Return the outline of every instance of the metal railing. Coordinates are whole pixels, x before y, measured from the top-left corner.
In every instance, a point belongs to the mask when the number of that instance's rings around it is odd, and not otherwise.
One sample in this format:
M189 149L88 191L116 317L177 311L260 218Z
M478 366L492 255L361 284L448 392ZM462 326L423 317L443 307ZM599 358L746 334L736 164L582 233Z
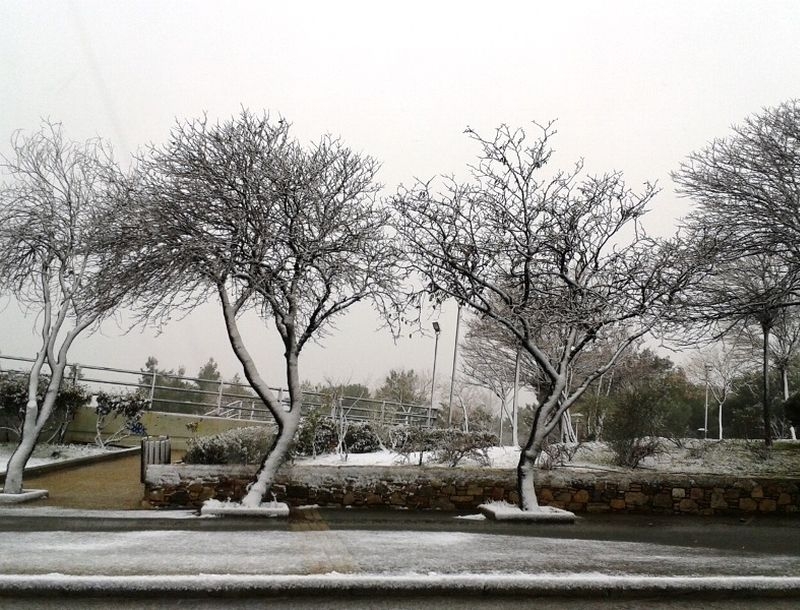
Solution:
M131 370L74 363L69 363L65 371L65 379L87 386L91 392L131 390L147 398L151 410L170 413L181 413L257 421L273 421L269 410L248 384L204 379L173 374L143 370ZM303 391L301 413L305 415L319 409L325 416L352 421L370 421L388 424L399 423L429 427L435 424L440 408L429 405L410 404L364 397L340 396L325 392ZM0 373L26 373L30 370L24 366L35 361L31 358L0 355ZM270 388L284 409L289 410L289 393L286 388ZM9 367L4 361L17 363Z

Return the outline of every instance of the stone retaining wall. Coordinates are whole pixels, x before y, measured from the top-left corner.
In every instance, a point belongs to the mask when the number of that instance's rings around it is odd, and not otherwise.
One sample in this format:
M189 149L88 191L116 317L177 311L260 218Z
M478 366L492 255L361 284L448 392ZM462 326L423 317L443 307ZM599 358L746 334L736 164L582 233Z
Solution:
M539 503L579 512L669 513L696 515L772 513L781 514L800 512L800 479L718 477L709 475L598 472L559 469L541 472L537 480ZM304 505L370 507L403 507L412 509L471 510L487 500L518 501L515 470L397 466L385 467L333 466L293 466L281 469L272 490L277 499L295 506ZM245 489L255 471L255 467L183 465L149 465L146 472L145 501L155 508L198 507L208 498L238 500L244 495Z

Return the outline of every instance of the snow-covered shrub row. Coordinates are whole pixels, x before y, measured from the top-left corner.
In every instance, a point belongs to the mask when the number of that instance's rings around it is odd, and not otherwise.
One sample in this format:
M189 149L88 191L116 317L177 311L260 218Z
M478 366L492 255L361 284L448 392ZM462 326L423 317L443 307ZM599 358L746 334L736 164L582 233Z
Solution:
M312 456L333 452L339 449L347 453L368 453L381 448L381 440L371 424L367 422L336 421L320 412L313 412L302 419L295 439L294 450L295 455Z
M483 465L489 465L488 449L499 444L499 440L496 434L482 431L472 432L466 432L452 428L423 428L408 426L395 426L388 431L389 448L409 459L411 453L424 452L433 452L434 461L447 464L454 467L464 458L471 458Z
M184 463L197 464L259 464L266 454L273 441L274 433L271 428L264 426L254 426L233 429L210 436L190 438L187 442L187 451L184 459Z

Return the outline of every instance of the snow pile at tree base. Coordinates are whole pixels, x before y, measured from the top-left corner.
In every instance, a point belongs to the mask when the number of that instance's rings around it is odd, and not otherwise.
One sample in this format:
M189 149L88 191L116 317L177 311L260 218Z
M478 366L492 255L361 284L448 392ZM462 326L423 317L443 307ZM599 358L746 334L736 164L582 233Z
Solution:
M25 489L20 493L16 494L10 493L0 493L0 505L5 504L15 504L27 502L44 498L48 496L48 490L36 489Z
M281 502L268 502L262 503L258 506L248 506L240 503L228 502L221 502L217 500L207 500L203 505L201 509L201 516L246 516L269 517L289 517L289 508L288 504Z
M517 506L504 502L491 502L477 506L482 514L489 518L497 520L507 520L537 522L566 523L573 523L575 520L575 514L569 511L553 507L545 506L541 506L532 510L524 511Z

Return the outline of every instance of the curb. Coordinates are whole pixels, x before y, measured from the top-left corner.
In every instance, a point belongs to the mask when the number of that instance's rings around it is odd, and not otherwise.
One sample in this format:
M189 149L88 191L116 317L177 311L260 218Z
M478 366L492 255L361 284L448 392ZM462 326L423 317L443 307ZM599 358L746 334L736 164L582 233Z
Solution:
M24 470L24 477L30 477L100 462L110 461L124 457L140 453L141 447L133 447L97 455L80 457L57 461L49 464L27 467ZM0 475L0 482L5 481L6 473L2 472Z
M564 598L635 598L667 595L744 598L800 598L800 577L744 577L740 576L688 577L614 576L600 574L534 575L523 574L391 575L355 575L339 574L317 575L216 575L212 574L165 576L80 576L47 574L43 575L0 575L0 597L82 597L119 596L152 597L200 595L213 597L274 596L372 596L379 594L390 596L463 596L486 595Z

